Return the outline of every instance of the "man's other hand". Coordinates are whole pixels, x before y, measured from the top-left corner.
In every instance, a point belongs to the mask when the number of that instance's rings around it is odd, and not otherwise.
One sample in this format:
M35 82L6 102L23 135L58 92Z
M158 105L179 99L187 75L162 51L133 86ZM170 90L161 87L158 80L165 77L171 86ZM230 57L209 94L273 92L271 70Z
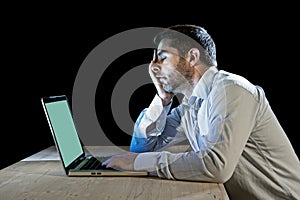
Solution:
M134 163L136 156L137 158L138 153L134 153L131 152L123 154L115 155L111 157L102 163L107 167L114 168L114 169L122 171L134 171Z

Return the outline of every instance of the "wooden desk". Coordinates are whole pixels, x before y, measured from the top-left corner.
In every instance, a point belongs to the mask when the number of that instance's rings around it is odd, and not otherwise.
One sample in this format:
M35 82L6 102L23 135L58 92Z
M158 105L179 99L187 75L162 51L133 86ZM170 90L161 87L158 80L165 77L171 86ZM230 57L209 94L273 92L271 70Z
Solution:
M180 181L168 180L152 177L66 177L54 145L6 168L0 170L0 199L5 200L32 199L43 200L54 199L52 200L73 199L109 199L113 200L118 199L139 199L146 200L151 199L156 200L161 199L165 200L172 199L203 199L207 200L212 199L216 200L224 199L229 200L223 184ZM111 155L117 153L121 153L127 150L126 147L87 147L87 150L94 154L102 156L105 155Z

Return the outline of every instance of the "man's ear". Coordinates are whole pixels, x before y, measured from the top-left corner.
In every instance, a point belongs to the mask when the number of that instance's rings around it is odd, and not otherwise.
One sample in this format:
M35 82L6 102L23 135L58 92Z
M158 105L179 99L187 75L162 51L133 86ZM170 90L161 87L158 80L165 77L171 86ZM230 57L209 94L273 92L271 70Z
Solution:
M188 61L189 61L191 66L193 67L198 64L200 57L200 53L199 49L195 48L191 48L188 53Z

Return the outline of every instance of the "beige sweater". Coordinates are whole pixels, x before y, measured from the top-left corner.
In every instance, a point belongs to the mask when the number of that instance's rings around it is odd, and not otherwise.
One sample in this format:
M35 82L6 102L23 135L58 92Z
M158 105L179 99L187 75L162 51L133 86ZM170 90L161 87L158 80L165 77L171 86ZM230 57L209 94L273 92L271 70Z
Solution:
M186 180L224 183L231 200L232 199L300 199L300 163L284 131L280 125L269 104L262 88L252 84L242 77L211 67L198 82L190 99L184 99L180 105L169 112L171 106L163 107L160 99L156 96L149 107L142 112L136 122L131 144L131 151L138 152L145 152L138 155L134 164L135 170L148 170L152 175L175 180ZM192 150L180 153L171 153L162 149L175 144L184 140L188 141ZM147 127L155 121L157 127L147 132Z

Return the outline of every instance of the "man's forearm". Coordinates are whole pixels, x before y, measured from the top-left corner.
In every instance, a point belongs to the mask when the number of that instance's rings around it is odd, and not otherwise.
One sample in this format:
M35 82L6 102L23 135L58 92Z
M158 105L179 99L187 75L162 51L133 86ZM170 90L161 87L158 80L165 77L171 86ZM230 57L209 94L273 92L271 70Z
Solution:
M134 152L143 152L152 151L162 146L164 142L164 138L160 136L164 130L168 111L170 110L171 104L165 107L164 107L160 98L157 94L153 100L149 107L143 110L136 121L134 127L133 138L132 136L131 146L130 150Z

